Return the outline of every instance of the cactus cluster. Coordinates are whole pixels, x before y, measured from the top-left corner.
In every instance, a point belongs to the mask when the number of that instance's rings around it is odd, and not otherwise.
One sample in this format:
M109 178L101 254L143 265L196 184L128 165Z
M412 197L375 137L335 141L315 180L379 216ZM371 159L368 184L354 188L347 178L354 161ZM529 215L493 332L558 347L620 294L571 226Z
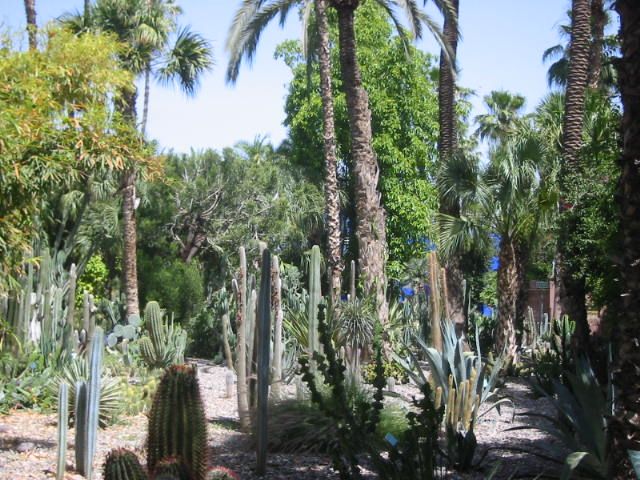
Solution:
M163 322L163 313L158 303L153 301L147 303L144 312L144 323L148 334L139 340L140 351L145 362L150 368L163 368L173 364L181 364L184 360L184 353L186 345L186 332L178 325L172 323L168 325Z
M107 344L111 349L121 342L125 341L130 342L138 338L138 330L142 323L140 316L136 314L128 316L126 325L119 323L116 324L111 332L106 338Z
M167 368L154 397L153 405L149 415L147 455L147 474L143 469L135 453L122 449L114 450L108 455L104 468L104 480L193 480L238 479L235 473L222 467L207 468L207 442L206 419L197 377L196 367L187 365L173 365ZM219 476L223 471L228 477Z

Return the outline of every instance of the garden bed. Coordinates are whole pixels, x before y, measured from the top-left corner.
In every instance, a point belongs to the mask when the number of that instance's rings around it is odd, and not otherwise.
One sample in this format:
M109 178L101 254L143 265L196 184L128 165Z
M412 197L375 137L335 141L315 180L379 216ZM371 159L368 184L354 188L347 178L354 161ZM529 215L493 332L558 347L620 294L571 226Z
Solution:
M505 431L512 427L530 424L532 418L517 416L511 424L513 409L505 405L500 416L494 409L481 418L476 429L479 456L486 454L482 469L467 474L451 473L448 478L484 479L494 466L499 465L495 479L506 479L513 475L518 477L535 476L543 472L550 474L560 471L558 465L534 456L534 452L559 455L563 447L548 436L536 430ZM17 410L0 418L0 477L14 480L54 478L56 458L56 415ZM254 474L255 456L251 449L248 437L239 431L235 390L230 398L226 397L225 380L227 369L199 361L199 377L209 425L210 465L224 465L236 471L245 480L257 478ZM273 454L268 457L267 479L330 479L339 477L330 469L330 458L320 455L286 454ZM99 432L96 466L99 470L107 452L113 448L122 447L133 449L143 458L147 424L145 415L122 418L119 423ZM509 379L502 392L511 397L516 405L516 412L532 411L551 414L553 409L546 399L534 397L523 379ZM82 479L74 471L73 428L70 428L66 479ZM418 391L412 386L402 385L396 388L404 395L412 395ZM287 387L287 394L294 395L293 387ZM367 478L376 478L373 474L367 473ZM99 471L95 478L102 478Z

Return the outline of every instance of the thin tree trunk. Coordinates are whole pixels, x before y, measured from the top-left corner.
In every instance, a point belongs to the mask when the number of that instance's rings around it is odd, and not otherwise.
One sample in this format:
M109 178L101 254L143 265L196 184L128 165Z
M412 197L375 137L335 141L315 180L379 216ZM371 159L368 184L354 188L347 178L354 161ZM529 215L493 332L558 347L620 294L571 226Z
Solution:
M592 33L590 56L590 64L588 80L588 87L595 90L601 86L601 75L602 69L603 47L604 31L607 19L604 7L604 0L591 0L591 17L592 25L591 29Z
M614 362L613 376L616 393L615 413L610 423L611 443L609 450L613 458L610 464L613 470L610 478L623 479L634 478L628 456L628 450L640 451L640 240L640 161L640 29L640 4L635 0L617 0L615 7L620 16L620 32L622 59L617 65L619 84L624 112L622 122L623 151L619 161L622 171L618 187L622 248L620 314L616 320L615 340L617 356Z
M148 118L148 113L150 93L150 77L151 69L148 65L144 73L144 90L143 109L143 113L141 125L141 134L144 139L146 134L146 129Z
M344 267L341 251L340 211L338 190L336 142L333 99L332 94L329 28L327 14L327 0L315 0L315 7L319 40L319 56L321 91L321 95L323 111L323 141L325 164L325 183L324 188L327 237L327 258L330 269L330 289L334 306L340 298L342 274Z
M458 36L458 22L459 0L452 0L451 5L453 10L444 14L443 35L450 49L450 59L443 48L440 53L439 88L439 135L438 148L440 165L445 166L454 154L457 148L457 136L455 103L455 74L454 68L457 50ZM447 296L445 300L451 320L455 323L457 333L461 334L464 328L464 304L463 277L458 256L447 260L445 264L447 284ZM440 205L440 213L456 217L460 215L458 205L449 205L441 198Z
M562 145L562 162L560 174L561 208L559 246L558 282L561 311L575 321L577 326L576 331L580 344L586 348L588 344L588 332L583 281L570 265L570 261L577 253L572 251L573 239L577 234L576 227L579 209L580 184L581 172L579 155L582 142L583 121L589 65L591 38L590 13L590 0L572 0L572 23L570 53L565 100L565 108Z
M518 279L518 274L515 261L515 249L512 241L506 238L502 238L500 243L499 258L499 266L497 274L498 302L498 328L496 332L496 350L499 354L504 352L507 359L507 364L517 362L517 347L515 326Z
M385 225L385 215L378 189L379 167L372 147L371 114L369 107L368 96L362 85L361 75L356 56L356 44L354 22L354 14L359 2L358 0L333 0L332 5L337 10L338 18L341 70L348 111L354 174L357 215L356 231L359 251L359 267L362 274L365 292L375 296L380 322L386 323L388 316L388 305L385 293L386 284L385 263L386 236Z
M132 165L123 172L121 184L122 196L123 252L123 280L126 299L126 315L139 315L139 305L137 271L137 242L135 202L136 198L135 185L137 175L135 169ZM134 88L131 92L124 92L120 107L124 117L134 124L136 116L136 104L137 94Z
M37 49L37 30L36 15L35 0L24 0L25 11L26 13L27 28L29 47L30 50L33 50Z

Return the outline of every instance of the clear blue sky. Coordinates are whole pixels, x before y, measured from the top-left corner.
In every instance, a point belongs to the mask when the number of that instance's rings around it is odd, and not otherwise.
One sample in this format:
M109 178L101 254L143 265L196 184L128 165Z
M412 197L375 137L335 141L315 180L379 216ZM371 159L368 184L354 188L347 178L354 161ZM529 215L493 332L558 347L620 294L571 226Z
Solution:
M158 140L163 148L185 151L210 147L220 149L242 140L251 140L257 135L266 135L277 145L286 135L283 107L287 84L292 76L283 62L272 59L275 46L286 38L300 38L300 30L294 14L284 30L273 24L263 35L253 66L243 65L237 85L230 87L224 83L224 73L227 60L224 43L233 14L241 0L183 0L178 2L185 11L180 21L205 36L213 44L216 66L203 80L196 98L187 98L177 90L156 85L152 87L150 105L149 136ZM569 6L569 0L462 0L460 7L460 25L463 39L459 45L460 84L477 92L474 102L474 114L481 113L482 96L495 89L505 89L525 95L528 109L532 109L547 92L546 69L541 60L543 50L558 42L557 26L565 20L565 13ZM36 0L39 26L65 12L83 8L83 0ZM0 22L12 30L25 28L24 0L1 0ZM437 53L438 49L431 40L421 43L426 50Z

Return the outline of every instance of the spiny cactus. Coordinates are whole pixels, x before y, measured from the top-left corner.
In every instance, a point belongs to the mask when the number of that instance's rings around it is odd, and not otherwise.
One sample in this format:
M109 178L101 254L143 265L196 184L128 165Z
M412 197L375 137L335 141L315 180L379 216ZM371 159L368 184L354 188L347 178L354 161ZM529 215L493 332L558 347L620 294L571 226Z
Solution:
M104 480L146 480L147 476L138 459L137 455L129 450L125 449L114 449L107 456L103 468L103 475Z
M177 480L191 480L188 469L184 462L178 457L172 456L161 459L156 465L151 475L151 479L155 480L164 476L167 477L174 478Z
M236 358L238 411L240 423L243 430L248 430L250 425L250 418L247 382L247 354L246 335L247 307L246 303L247 297L247 268L246 255L244 247L239 247L239 254L240 264L237 277L233 282L233 288L236 294L237 304L236 327L238 336Z
M220 466L216 466L208 469L206 476L206 480L240 480L240 476L233 471L225 467Z
M152 368L163 368L169 365L177 363L182 363L184 359L184 351L186 344L186 333L177 325L172 324L168 326L162 322L163 314L158 303L153 301L147 303L144 312L144 319L148 335L139 340L140 351L147 365Z
M68 430L69 411L68 406L68 383L62 382L59 389L58 404L58 430L57 439L58 443L56 480L63 480L66 467L67 436Z
M314 245L312 249L309 270L309 296L308 311L309 333L309 356L312 357L314 352L320 352L320 345L318 329L318 306L322 300L321 291L321 275L320 270L321 256L319 246Z
M149 416L148 447L147 464L149 471L154 471L162 459L169 457L180 457L184 462L189 472L191 480L204 480L207 466L207 445L206 420L198 383L195 366L175 365L167 369L158 387Z
M88 381L80 381L76 383L75 413L76 429L76 468L80 474L91 480L93 471L93 463L97 442L97 434L99 418L100 390L101 369L104 346L104 333L100 327L96 327L91 341L89 374Z

